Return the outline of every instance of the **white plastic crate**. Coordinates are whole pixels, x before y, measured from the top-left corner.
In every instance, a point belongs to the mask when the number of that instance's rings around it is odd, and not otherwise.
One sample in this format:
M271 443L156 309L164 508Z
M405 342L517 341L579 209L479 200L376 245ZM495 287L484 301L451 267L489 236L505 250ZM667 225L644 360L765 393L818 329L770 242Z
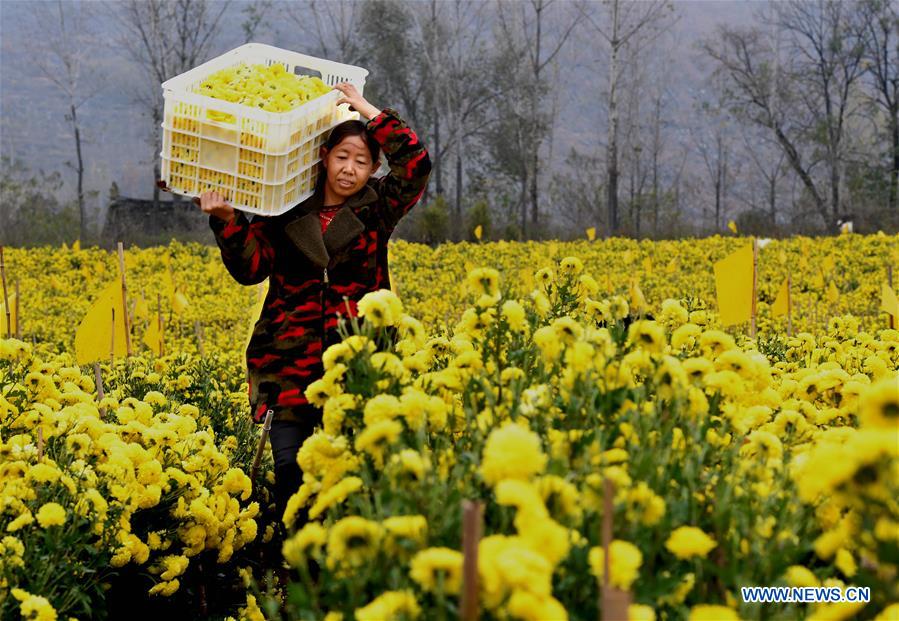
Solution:
M360 67L338 63L263 44L251 43L243 45L163 83L164 109L161 176L171 190L183 195L195 197L208 190L220 191L232 206L246 212L264 215L279 215L310 196L317 181L319 150L331 128L347 119L359 119L359 112L350 112L348 104L334 105L343 94L334 90L287 112L279 113L213 98L196 92L203 81L217 71L244 63L249 65L282 63L289 74L318 75L329 87L341 82L350 82L362 93L368 71ZM223 115L228 115L226 120L215 120Z

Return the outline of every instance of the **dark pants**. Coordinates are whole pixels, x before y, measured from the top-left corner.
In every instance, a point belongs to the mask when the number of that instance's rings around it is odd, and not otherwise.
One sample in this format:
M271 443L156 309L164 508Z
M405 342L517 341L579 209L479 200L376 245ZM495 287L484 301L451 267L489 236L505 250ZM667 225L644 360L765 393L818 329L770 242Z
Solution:
M274 463L275 485L275 501L279 527L284 530L282 518L289 498L298 490L302 482L302 473L296 459L298 451L303 443L313 432L316 426L322 423L322 410L311 405L298 408L296 412L301 421L283 420L272 421L269 439L271 444ZM308 506L297 511L294 527L299 529L308 519Z

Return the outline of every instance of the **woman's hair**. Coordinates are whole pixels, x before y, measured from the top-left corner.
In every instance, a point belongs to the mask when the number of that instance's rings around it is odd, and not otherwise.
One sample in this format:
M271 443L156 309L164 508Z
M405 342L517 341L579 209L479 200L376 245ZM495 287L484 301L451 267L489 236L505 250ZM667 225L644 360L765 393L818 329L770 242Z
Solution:
M366 123L359 120L346 120L332 128L323 145L329 152L341 142L345 138L349 136L361 136L366 143L372 159L372 164L376 163L380 157L380 145L375 139L366 129ZM327 176L323 165L319 162L320 172L316 185L316 190L322 190Z
M380 154L380 145L370 133L366 129L366 124L359 120L347 120L335 126L330 132L324 144L329 152L345 138L349 136L357 135L362 137L368 147L371 157L373 163L379 160Z

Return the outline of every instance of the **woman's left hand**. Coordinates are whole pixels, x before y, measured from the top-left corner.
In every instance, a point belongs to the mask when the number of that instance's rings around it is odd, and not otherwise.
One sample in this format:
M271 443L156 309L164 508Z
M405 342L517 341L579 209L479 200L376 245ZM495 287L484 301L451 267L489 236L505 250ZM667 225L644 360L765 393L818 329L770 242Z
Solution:
M342 82L333 86L334 90L338 90L344 95L336 101L336 106L345 103L350 104L350 109L358 111L363 116L368 119L376 117L381 112L364 98L353 84L348 82Z

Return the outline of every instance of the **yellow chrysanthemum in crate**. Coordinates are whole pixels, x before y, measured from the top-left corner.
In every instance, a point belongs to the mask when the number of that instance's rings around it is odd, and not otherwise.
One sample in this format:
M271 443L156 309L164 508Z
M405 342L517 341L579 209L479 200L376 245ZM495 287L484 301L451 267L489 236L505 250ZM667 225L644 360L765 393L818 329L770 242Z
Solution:
M361 93L368 71L362 68L321 59L267 45L250 43L239 47L163 83L165 103L160 175L170 189L180 194L196 196L207 190L219 190L236 209L263 215L278 215L311 195L317 181L318 152L330 129L343 120L360 118L345 105L335 106L340 93L332 88L338 82L351 82ZM308 75L317 71L321 76Z

